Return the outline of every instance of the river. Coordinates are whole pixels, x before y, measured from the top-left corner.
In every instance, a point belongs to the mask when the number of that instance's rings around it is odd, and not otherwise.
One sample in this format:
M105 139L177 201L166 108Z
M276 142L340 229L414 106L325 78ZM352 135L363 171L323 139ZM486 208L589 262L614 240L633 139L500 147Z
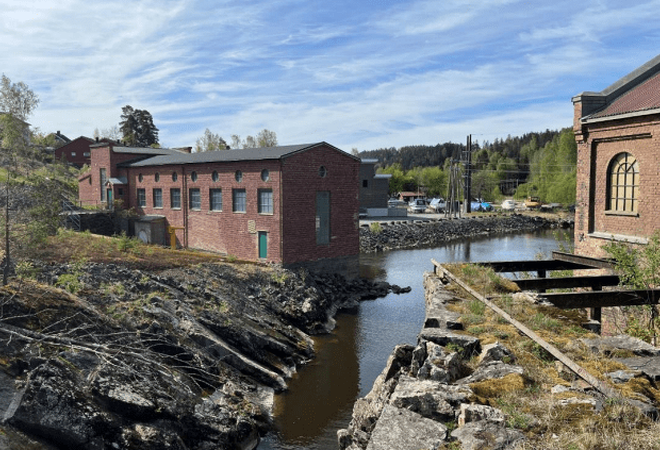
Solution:
M276 397L274 416L277 431L266 436L258 446L258 450L338 450L336 431L347 426L350 420L354 401L368 393L395 346L402 343L415 344L425 316L423 273L432 270L431 258L441 262L470 262L504 260L526 260L549 257L551 252L558 249L563 239L557 240L553 229L531 233L498 235L452 242L436 248L393 251L360 256L360 271L362 277L381 280L404 287L411 286L413 290L407 294L389 296L372 301L362 302L356 314L340 314L337 318L337 327L332 334L314 337L318 356L309 364L303 367L289 382L289 391ZM570 231L558 232L570 239Z

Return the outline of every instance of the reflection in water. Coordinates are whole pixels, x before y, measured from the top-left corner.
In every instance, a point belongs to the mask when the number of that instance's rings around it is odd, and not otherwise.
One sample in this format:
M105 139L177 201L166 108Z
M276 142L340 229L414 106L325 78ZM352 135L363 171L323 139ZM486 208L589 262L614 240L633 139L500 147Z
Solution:
M277 396L274 414L278 433L267 436L259 445L258 450L315 450L338 449L336 431L347 426L350 421L354 400L369 393L375 379L381 372L393 348L402 343L415 344L425 316L424 295L422 283L424 272L432 270L431 258L441 263L455 262L535 259L541 255L546 258L559 247L551 230L527 234L491 236L449 243L439 248L394 251L360 256L360 276L413 288L409 294L399 295L391 294L384 298L361 303L356 314L342 314L337 317L337 328L331 335L315 337L317 356L309 365L302 367L296 377L289 381L289 392Z
M289 391L276 397L274 414L277 419L278 439L289 445L271 448L318 448L319 441L332 446L322 448L337 448L336 429L346 426L346 417L350 417L353 403L358 395L359 376L358 357L355 345L357 340L353 338L344 339L356 335L357 315L344 315L334 334L314 337L317 357L293 378L289 382ZM259 445L260 449L269 447Z

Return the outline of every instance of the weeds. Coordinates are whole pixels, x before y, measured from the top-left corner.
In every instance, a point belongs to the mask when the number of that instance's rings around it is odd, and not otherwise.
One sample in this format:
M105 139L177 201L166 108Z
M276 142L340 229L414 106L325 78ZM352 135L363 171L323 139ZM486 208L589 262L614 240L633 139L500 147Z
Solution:
M378 222L371 222L369 226L370 229L372 233L377 234L378 234L382 233L383 229L380 223Z

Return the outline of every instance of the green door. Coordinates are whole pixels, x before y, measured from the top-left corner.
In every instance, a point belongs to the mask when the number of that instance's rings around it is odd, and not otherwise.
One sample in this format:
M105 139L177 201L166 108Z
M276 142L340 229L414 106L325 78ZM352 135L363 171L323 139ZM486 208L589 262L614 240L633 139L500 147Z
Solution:
M259 231L258 233L259 245L259 258L263 259L267 258L268 233L263 231Z

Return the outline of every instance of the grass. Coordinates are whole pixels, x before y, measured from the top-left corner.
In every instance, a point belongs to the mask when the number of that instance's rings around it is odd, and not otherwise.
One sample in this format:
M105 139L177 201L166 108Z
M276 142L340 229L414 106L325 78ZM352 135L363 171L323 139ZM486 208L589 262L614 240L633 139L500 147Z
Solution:
M134 269L147 270L160 270L188 266L196 264L212 262L235 262L236 258L226 258L214 254L185 250L177 250L145 244L138 240L124 235L117 237L106 237L92 234L88 232L76 232L69 230L60 230L57 235L49 237L47 243L43 247L34 250L34 255L26 254L27 258L34 257L47 262L60 263L68 263L72 261L79 261L117 264Z
M557 384L568 386L579 378L539 345L525 336L501 317L455 284L450 284L448 288L454 291L457 297L465 300L450 303L448 307L461 315L466 332L480 338L482 346L499 341L515 354L516 362L524 368L524 376L509 376L504 379L483 381L472 385L478 402L500 408L506 415L507 425L525 432L527 440L519 449L579 449L615 450L623 448L627 450L660 449L660 423L653 422L634 407L622 401L608 399L599 413L592 406L583 404L561 405L559 399L576 397L586 399L591 397L578 391L553 395L550 390ZM586 319L586 312L579 310L561 310L557 308L536 305L516 293L517 289L488 269L474 265L457 264L444 266L483 295L487 296L501 308L552 344L596 378L605 381L607 373L626 368L621 363L593 353L580 343L580 338L597 336L580 326ZM660 389L643 377L637 377L624 384L615 386L624 397L640 400L642 395L660 404Z

